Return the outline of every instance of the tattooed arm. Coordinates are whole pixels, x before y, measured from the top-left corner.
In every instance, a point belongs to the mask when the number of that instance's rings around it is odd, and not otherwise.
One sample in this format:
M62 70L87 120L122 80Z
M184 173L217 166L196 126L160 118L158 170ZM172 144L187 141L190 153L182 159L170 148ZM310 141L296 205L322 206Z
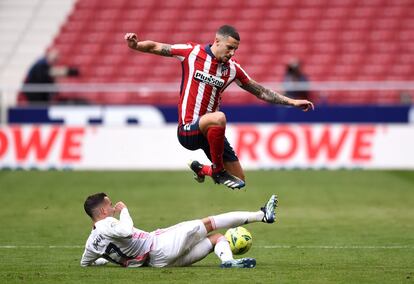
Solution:
M172 56L171 51L171 45L148 40L144 41L138 41L136 34L132 33L127 33L125 36L125 40L126 40L129 48L139 51L144 52L150 53L158 55L171 57Z
M243 89L249 92L254 95L258 98L267 102L275 104L289 105L293 105L293 100L289 98L284 96L277 92L266 88L259 84L255 81L254 80L250 80L247 84L241 86Z
M265 101L273 104L277 104L294 106L300 108L304 111L313 110L314 108L313 103L307 100L297 100L289 98L275 91L266 88L261 85L254 80L250 80L247 84L242 85L241 88L256 96L258 98Z

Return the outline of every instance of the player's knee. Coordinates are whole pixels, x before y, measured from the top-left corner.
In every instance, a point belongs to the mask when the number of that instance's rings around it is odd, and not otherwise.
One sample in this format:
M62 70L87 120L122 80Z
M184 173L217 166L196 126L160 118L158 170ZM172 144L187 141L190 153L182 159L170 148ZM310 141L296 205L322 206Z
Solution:
M225 127L226 125L226 117L224 113L222 112L213 112L215 113L210 113L205 115L201 117L199 124L200 128L201 129L204 134L210 126L218 126Z
M225 127L227 122L226 117L226 115L220 111L213 113L209 116L209 121L211 126L220 126Z
M202 219L202 223L203 223L206 229L207 233L208 233L214 230L212 222L210 217L207 217Z
M222 112L216 112L214 118L214 124L220 126L224 127L225 125L226 127L226 117L224 113Z
M214 233L216 234L209 235L208 238L213 246L217 244L217 242L221 239L225 237L223 235L219 233Z

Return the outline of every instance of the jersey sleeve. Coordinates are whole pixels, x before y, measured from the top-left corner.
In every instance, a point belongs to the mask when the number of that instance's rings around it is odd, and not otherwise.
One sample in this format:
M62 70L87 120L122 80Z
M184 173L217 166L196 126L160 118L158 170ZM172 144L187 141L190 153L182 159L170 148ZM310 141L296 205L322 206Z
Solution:
M173 57L177 58L181 61L185 61L183 60L190 54L194 47L194 44L190 43L186 43L188 44L173 44L171 47L171 53Z
M97 258L96 257L90 258L90 255L88 255L84 253L84 254L82 257L80 264L82 267L93 266L100 266L105 265L110 262L109 261L101 257ZM85 251L86 253L86 250Z
M84 267L88 266L97 265L96 262L100 257L100 255L95 252L92 251L87 248L85 248L85 250L82 256L80 263L81 266Z
M126 238L131 237L134 232L133 221L131 217L127 208L125 208L121 210L119 220L115 219L116 218L109 217L107 222L106 225L106 230L105 234L111 237L120 238Z
M240 86L242 86L246 84L250 81L251 78L250 77L247 73L240 65L241 64L235 63L236 70L236 74L235 79L236 83Z

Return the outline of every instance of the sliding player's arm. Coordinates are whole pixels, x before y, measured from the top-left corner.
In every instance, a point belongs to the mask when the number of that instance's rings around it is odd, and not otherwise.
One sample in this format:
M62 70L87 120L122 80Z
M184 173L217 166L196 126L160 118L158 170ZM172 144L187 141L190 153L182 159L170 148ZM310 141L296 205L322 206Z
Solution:
M264 87L255 81L251 79L246 83L240 86L240 87L252 94L256 96L256 97L269 103L276 104L293 106L301 109L304 111L313 110L314 108L313 103L307 100L297 100L289 98L277 92L270 89Z
M134 232L134 226L133 221L126 206L123 202L118 202L115 206L115 212L119 213L119 222L117 219L113 218L112 217L112 221L107 229L107 234L113 237L127 238L132 236Z
M81 259L80 264L82 267L93 266L97 266L106 265L109 261L105 259L100 257L101 256L85 248L85 250L83 254Z
M149 40L141 41L139 41L136 34L134 33L128 33L124 35L127 42L129 48L142 52L150 53L163 56L171 57L173 56L171 52L171 45L169 44L161 43Z

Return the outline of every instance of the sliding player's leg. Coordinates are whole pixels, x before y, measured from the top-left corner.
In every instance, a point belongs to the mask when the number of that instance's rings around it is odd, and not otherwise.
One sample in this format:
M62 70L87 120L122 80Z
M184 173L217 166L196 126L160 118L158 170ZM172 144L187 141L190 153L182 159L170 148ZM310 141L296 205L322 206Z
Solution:
M262 209L253 212L243 211L238 211L225 213L204 218L201 220L194 220L181 223L166 229L159 230L155 232L156 240L156 246L150 253L150 265L158 267L171 266L185 266L200 260L206 256L214 246L214 251L222 262L221 266L224 267L250 268L255 266L255 259L248 259L234 260L231 251L228 241L220 234L208 234L217 229L222 229L234 227L244 224L258 222L273 223L275 219L275 209L277 205L277 197L273 194ZM207 238L209 242L205 241Z
M193 247L185 254L177 258L176 262L171 266L188 266L197 262L201 260L214 250L214 252L221 261L220 267L225 268L252 268L256 266L256 261L254 258L250 258L234 259L230 246L226 238L222 234L216 233L209 236L202 240Z
M275 210L278 204L278 200L276 195L272 195L262 208L260 210L251 212L249 211L238 211L230 212L212 216L202 219L202 221L206 229L207 233L211 232L218 229L225 229L235 227L242 225L256 222L273 223L276 218L276 214Z

